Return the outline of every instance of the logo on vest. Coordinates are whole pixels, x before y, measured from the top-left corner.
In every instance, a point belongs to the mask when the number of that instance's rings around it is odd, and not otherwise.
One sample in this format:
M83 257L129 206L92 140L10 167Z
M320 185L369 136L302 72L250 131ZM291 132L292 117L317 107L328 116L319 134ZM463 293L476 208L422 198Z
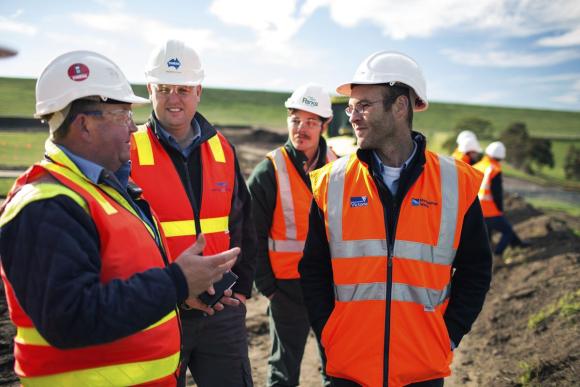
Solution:
M411 205L415 207L417 206L421 206L426 208L430 208L430 206L437 206L439 202L427 200L422 198L411 198Z
M211 189L214 192L228 192L230 191L228 182L224 181L222 182L217 182L215 183L215 187Z
M368 206L368 200L367 196L360 196L356 197L351 197L350 200L350 207L357 207Z
M181 65L181 63L178 58L171 58L167 63L167 68L172 67L176 70L178 70Z

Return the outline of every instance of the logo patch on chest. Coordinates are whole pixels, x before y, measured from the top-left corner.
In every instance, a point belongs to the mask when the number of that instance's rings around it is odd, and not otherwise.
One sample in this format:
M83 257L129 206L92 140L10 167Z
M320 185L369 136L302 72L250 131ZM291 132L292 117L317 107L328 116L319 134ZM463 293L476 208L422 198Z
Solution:
M415 207L420 206L427 208L430 208L430 206L437 206L438 204L438 202L436 201L428 200L421 198L411 198L411 206Z
M350 207L357 207L368 206L368 197L366 196L359 196L355 197L351 197L350 200Z

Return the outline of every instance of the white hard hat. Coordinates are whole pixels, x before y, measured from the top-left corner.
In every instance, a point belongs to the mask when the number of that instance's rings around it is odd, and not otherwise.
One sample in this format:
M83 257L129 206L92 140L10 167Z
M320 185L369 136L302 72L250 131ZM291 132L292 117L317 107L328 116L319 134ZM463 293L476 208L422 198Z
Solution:
M475 133L469 130L464 130L460 132L457 137L456 142L459 146L459 143L468 138L473 138L477 139Z
M350 96L351 92L351 86L354 84L378 84L389 83L393 85L396 83L402 83L410 87L410 96L414 111L425 111L428 107L428 103L426 93L426 82L421 70L417 63L411 58L403 54L396 52L381 51L373 54L368 57L360 64L355 73L352 81L341 85L336 89L339 94Z
M458 150L463 153L474 152L482 153L482 149L478 141L475 137L471 137L467 136L462 139L458 144Z
M324 118L328 118L332 116L332 111L330 97L328 93L320 85L312 83L308 83L297 88L290 97L285 101L285 107L307 111Z
M39 118L45 115L57 112L62 110L75 100L91 96L100 96L103 101L110 99L133 104L147 104L149 100L135 95L129 83L118 66L106 57L97 53L89 51L74 51L59 56L49 63L42 72L36 83L36 112L35 117Z
M497 141L489 144L486 148L485 153L489 156L493 158L502 160L505 159L506 153L506 149L503 143L499 141Z
M148 62L145 73L147 83L160 84L195 86L201 84L204 78L204 73L199 56L195 50L179 40L169 40L153 51Z

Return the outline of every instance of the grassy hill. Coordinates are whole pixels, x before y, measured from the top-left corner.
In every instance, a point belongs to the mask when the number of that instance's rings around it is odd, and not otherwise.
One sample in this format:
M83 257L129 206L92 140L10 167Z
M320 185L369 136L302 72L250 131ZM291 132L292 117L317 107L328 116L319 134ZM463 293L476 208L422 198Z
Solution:
M580 139L580 112L545 110L454 104L432 102L426 112L416 114L414 118L415 128L429 132L449 132L460 119L467 117L477 117L491 121L497 134L513 122L521 121L526 123L529 131L533 136L554 138L555 136ZM275 128L285 127L285 116L284 101L288 98L289 93L276 92L204 88L199 110L212 122L224 125L248 125ZM34 112L34 97L35 79L0 78L0 117L31 117ZM149 114L150 106L136 109L136 121L143 122ZM140 96L147 97L146 85L134 85L135 92Z

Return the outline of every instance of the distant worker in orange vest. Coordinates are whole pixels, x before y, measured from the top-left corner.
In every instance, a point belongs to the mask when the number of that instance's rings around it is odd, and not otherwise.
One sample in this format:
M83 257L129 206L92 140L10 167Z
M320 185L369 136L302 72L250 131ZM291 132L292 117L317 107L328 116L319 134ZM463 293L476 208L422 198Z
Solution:
M528 247L529 243L522 241L514 231L511 225L504 215L503 196L503 187L501 161L506 157L506 149L502 141L491 142L486 148L485 155L482 160L472 166L484 174L483 180L478 194L490 238L493 231L498 231L502 234L500 240L493 250L495 255L502 256L506 248L510 245L516 247Z
M319 85L310 83L297 88L285 104L288 111L287 123L289 136L286 144L268 153L267 158L257 165L248 182L253 201L253 210L258 240L257 266L255 283L258 290L270 300L269 315L271 346L267 386L298 386L301 362L310 328L307 312L303 302L299 279L298 264L303 250L308 228L308 217L312 196L308 173L336 159L322 135L333 117L329 94ZM330 384L323 372L323 385Z
M470 165L472 165L479 160L479 156L482 151L481 146L480 146L476 135L472 131L466 130L462 130L458 135L456 140L457 146L452 155L453 158L460 160Z
M419 112L427 109L426 82L418 65L413 59L401 53L382 51L371 55L360 64L352 80L338 87L337 92L350 97L346 111L354 130L360 150L311 173L313 199L304 254L299 266L304 299L315 333L319 336L327 358L326 371L335 386L442 386L444 377L449 376L453 350L469 330L481 310L491 279L491 254L477 193L482 173L452 158L426 151L426 137L412 130L413 111Z
M3 278L11 319L17 330L14 342L15 370L23 385L40 386L176 386L181 341L177 305L195 298L231 268L238 253L238 248L213 256L201 256L203 241L197 243L170 262L164 236L137 186L129 180L130 135L137 130L132 118L132 105L148 103L146 99L136 96L118 66L102 55L87 51L74 51L59 56L47 65L36 83L36 116L49 123L50 136L45 145L46 156L19 177L0 210L0 252Z
M179 386L186 386L186 369L189 369L196 384L201 387L228 386L252 386L252 381L245 322L246 312L245 301L251 294L255 268L255 230L251 216L251 199L236 157L234 147L197 111L201 98L204 73L199 56L193 48L179 40L169 40L153 51L146 69L147 88L154 109L148 121L133 134L131 154L133 179L143 188L144 194L159 217L172 256L176 256L203 234L207 240L203 255L216 254L235 246L241 248L241 253L232 271L238 278L231 297L226 296L214 307L207 305L200 299L182 306L180 313L183 340Z

